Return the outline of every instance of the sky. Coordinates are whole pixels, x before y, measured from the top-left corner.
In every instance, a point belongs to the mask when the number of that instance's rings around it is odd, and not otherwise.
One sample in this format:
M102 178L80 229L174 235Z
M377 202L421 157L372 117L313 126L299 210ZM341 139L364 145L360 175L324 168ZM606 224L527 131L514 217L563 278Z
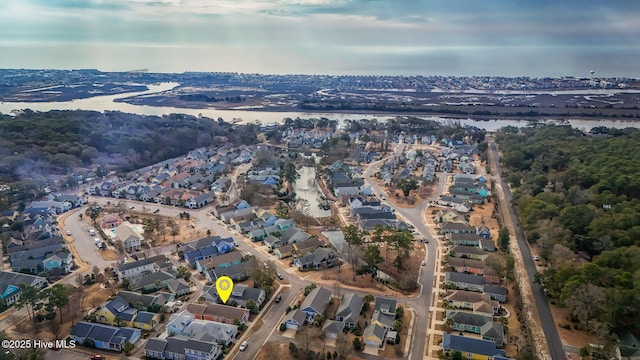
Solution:
M155 72L212 71L276 74L499 76L589 76L589 70L602 77L640 77L640 1L635 0L330 0L0 0L0 68L46 68L67 69L94 68L106 71L123 71L145 69Z

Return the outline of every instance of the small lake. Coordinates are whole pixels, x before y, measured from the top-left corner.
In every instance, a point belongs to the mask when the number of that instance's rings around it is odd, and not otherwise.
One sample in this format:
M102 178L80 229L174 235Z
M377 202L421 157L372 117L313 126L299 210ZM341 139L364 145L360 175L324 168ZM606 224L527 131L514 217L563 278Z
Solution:
M339 251L341 251L347 244L344 238L344 235L342 231L325 231L321 233L323 234L322 235L326 236L329 241L333 247Z
M297 170L301 177L294 183L294 188L297 198L307 200L309 203L309 215L318 218L328 217L331 216L331 210L324 210L319 207L320 201L320 197L322 194L321 190L316 180L316 171L314 167L309 166L305 166Z

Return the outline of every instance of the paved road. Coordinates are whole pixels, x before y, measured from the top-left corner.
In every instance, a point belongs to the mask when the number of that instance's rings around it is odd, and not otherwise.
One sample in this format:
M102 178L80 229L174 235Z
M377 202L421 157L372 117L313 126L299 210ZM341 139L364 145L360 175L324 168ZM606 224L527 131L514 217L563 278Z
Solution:
M420 268L420 273L418 281L421 290L419 296L414 299L407 300L407 304L414 308L417 314L415 321L415 326L411 341L411 351L409 357L412 360L422 360L426 351L427 331L429 324L429 307L431 303L433 284L433 280L436 263L436 253L437 241L433 241L431 233L422 219L423 212L429 205L431 201L436 199L441 195L444 190L448 174L438 173L438 188L430 198L424 201L413 208L396 208L396 214L402 216L405 220L414 225L423 238L427 238L430 241L425 245L427 250L426 266ZM375 173L384 160L370 164L364 173L365 180L379 198L385 198L387 195L383 189L371 180L371 176ZM399 144L394 151L393 155L398 155L402 152L404 148L403 144Z
M547 298L544 294L539 284L535 283L534 278L537 268L532 256L523 232L518 224L518 218L513 206L509 206L508 210L513 223L513 227L523 259L525 268L532 290L541 325L549 348L551 359L565 359L566 355L560 338L556 328ZM492 169L499 179L504 195L506 203L512 205L512 195L508 186L502 177L502 171L495 142L490 139L489 144L491 153L490 160L492 164Z

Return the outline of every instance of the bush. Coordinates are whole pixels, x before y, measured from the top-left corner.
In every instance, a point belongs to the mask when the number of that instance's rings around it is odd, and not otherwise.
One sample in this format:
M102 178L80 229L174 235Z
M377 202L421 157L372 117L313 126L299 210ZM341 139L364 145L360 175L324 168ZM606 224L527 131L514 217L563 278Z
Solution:
M359 351L362 350L362 343L359 337L355 337L353 341L353 345L355 350Z
M286 325L285 323L281 323L280 326L280 331L282 331L282 332L286 331L287 327L286 329Z
M358 327L354 327L352 331L352 333L356 336L360 336L362 335L361 331Z

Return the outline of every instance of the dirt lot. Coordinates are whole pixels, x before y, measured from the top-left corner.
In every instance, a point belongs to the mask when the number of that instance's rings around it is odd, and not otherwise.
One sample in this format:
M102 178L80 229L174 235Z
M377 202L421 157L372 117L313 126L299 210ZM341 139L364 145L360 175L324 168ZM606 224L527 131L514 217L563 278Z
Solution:
M105 260L118 260L118 252L112 249L105 249L100 252L101 257Z
M75 295L71 296L68 306L63 307L63 323L60 325L60 312L56 310L56 318L52 321L32 322L26 317L21 323L15 319L11 322L16 325L10 329L15 332L17 336L24 338L43 339L48 340L63 339L65 335L69 333L74 321L74 316L73 312L75 312L75 322L79 322L90 309L99 305L105 301L111 295L109 290L100 289L100 284L94 284L83 289L84 298L82 302ZM55 325L51 323L55 321Z
M372 279L370 274L360 275L356 275L354 280L352 267L348 264L344 264L340 266L315 272L305 273L307 280L319 283L323 283L327 286L335 286L336 283L350 287L354 287L362 289L369 289L373 292L385 294L392 296L412 295L411 293L404 294ZM389 251L389 259L378 265L379 269L392 277L392 278L397 279L408 274L417 274L425 255L424 247L418 242L414 242L414 248L411 252L411 257L405 261L403 268L399 273L397 267L391 263L397 254L392 250ZM380 245L381 256L386 257L386 249L385 245ZM287 265L291 259L286 259L282 261Z
M436 185L432 184L419 187L419 189L411 191L408 197L405 197L402 191L394 186L386 186L382 180L378 179L372 178L386 193L388 199L394 206L402 208L412 208L417 206L424 200L428 199L433 193L435 190ZM416 174L419 172L413 172Z
M573 329L573 324L570 320L570 313L568 309L562 308L552 304L550 307L556 327L562 342L566 344L580 348L590 343L596 344L599 342L597 336L593 335L581 330ZM560 326L565 326L570 324L571 328L570 330Z

